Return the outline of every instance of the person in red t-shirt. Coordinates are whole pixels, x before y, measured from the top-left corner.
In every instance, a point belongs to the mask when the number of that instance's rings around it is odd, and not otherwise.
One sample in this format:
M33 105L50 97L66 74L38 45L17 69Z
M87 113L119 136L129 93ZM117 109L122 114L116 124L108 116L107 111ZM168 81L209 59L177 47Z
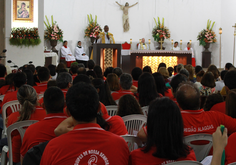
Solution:
M71 74L73 81L74 79L77 75L78 69L79 68L77 64L72 64L74 65L71 65L69 72Z
M137 67L135 67L131 72L131 73L133 80L133 85L136 87L138 87L138 80L140 76L140 74L141 76L143 72L141 68Z
M46 110L47 114L45 118L42 120L34 124L27 128L26 132L25 132L21 148L21 162L22 162L25 155L28 150L34 146L40 144L40 143L48 141L56 137L54 130L61 122L67 118L65 114L64 116L63 110L64 104L64 96L62 91L57 87L50 87L45 91L44 96L44 103Z
M34 88L38 94L43 94L47 88L47 82L49 81L50 77L50 73L49 69L45 67L41 67L38 71L37 79L38 78L40 82L41 83L36 83L37 86L34 86Z
M46 115L46 111L40 107L37 106L38 102L37 101L37 94L34 88L28 85L24 85L20 87L17 94L17 98L19 102L22 106L20 111L13 113L7 118L7 127L8 127L16 122L27 120L42 120ZM12 148L13 158L13 162L16 163L20 162L20 156L21 140L20 133L19 135L18 131L13 131L11 135L12 137Z
M41 165L52 164L64 165L65 164L96 164L103 165L101 164L124 165L128 165L129 155L129 150L126 142L120 137L104 130L97 124L96 119L97 115L97 111L100 109L99 98L98 94L95 88L88 84L82 82L72 86L68 91L66 99L67 104L67 108L72 117L74 126L73 130L69 132L51 140L47 145L45 149L40 163Z
M183 122L180 111L177 105L171 100L167 98L161 98L155 100L150 104L149 109L147 121L147 142L145 147L132 151L130 155L130 165L147 165L151 164L160 165L169 163L177 161L188 160L196 161L196 157L194 151L184 143L183 128Z
M5 95L6 93L15 91L14 82L13 81L15 74L16 73L11 73L7 75L5 79L5 83L7 83L2 87L0 89L0 95Z
M132 78L130 74L126 73L125 73L121 75L120 78L120 83L121 89L118 91L112 93L112 96L115 101L118 100L119 100L120 97L126 94L134 95L132 91L131 93L131 89L130 91L132 84Z
M236 133L233 133L233 134L229 136L228 141L228 143L225 149L225 164L229 164L235 162L236 162L236 155L235 157L236 149Z

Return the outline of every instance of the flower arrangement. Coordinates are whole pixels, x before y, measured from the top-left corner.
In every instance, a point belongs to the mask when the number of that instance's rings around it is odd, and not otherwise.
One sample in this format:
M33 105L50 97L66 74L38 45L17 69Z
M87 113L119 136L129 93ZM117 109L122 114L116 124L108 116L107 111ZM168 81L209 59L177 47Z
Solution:
M57 24L58 23L53 21L53 16L51 16L51 25L49 22L47 16L45 16L47 22L44 21L44 23L46 27L44 38L46 40L52 41L53 40L57 40L55 41L59 40L57 41L63 42L63 32L59 27Z
M18 28L13 28L11 31L11 36L9 40L9 41L11 45L22 46L35 46L40 44L41 42L41 40L38 32L38 28L30 28L20 27Z
M164 18L162 19L162 23L161 25L160 19L158 16L158 23L154 17L154 20L156 24L157 25L153 28L152 35L155 41L159 42L162 38L163 42L165 38L166 39L170 38L169 28L168 30L168 28L164 26Z
M199 40L199 45L206 46L207 43L213 43L217 42L216 37L216 35L214 31L212 30L214 26L215 22L212 23L212 27L211 25L211 21L209 19L207 23L207 28L202 30L197 37L197 40Z
M89 23L86 29L85 30L85 36L83 37L95 38L96 40L99 36L100 32L102 32L102 30L100 26L97 22L97 16L95 16L95 20L94 22L91 14L89 15L91 16L88 15L87 14Z

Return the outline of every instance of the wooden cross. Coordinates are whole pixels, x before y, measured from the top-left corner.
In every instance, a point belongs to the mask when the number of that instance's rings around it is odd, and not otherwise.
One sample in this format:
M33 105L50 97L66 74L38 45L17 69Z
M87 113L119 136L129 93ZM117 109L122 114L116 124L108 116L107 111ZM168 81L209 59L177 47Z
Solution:
M160 50L164 50L162 49L162 45L164 42L162 38L161 37L161 41L159 41L161 44L161 46Z

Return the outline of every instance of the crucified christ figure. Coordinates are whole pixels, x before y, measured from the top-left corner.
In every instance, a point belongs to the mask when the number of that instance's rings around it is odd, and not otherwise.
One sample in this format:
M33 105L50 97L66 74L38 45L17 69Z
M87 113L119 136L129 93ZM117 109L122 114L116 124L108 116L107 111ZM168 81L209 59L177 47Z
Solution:
M136 5L137 4L139 3L137 2L134 4L130 6L129 7L129 3L127 1L125 4L125 6L124 6L120 4L116 1L116 2L121 8L122 11L123 9L123 28L124 32L130 31L129 30L129 26L130 28L129 23L128 9Z

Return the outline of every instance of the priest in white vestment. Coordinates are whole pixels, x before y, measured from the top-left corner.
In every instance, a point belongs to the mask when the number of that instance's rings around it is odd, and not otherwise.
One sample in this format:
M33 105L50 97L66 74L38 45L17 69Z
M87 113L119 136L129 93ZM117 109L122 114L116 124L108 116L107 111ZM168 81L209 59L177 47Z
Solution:
M145 39L143 37L142 40L141 44L138 45L138 50L147 50L148 48L147 44L145 43Z
M66 64L67 62L67 67L70 67L71 63L75 62L76 60L74 56L73 56L71 51L69 47L67 46L68 42L66 40L65 42L64 40L63 45L61 49L61 58L65 58Z
M178 47L178 43L177 40L174 44L173 50L177 51L180 50L180 47Z
M88 55L86 55L86 54L83 47L80 45L82 44L80 40L78 43L78 45L75 49L75 57L77 62L79 63L83 63L85 66L86 68L87 66L87 62L89 59Z
M187 47L183 50L188 51L192 51L192 66L195 67L196 65L195 57L194 56L194 52L192 48L191 49L191 45L189 41L187 44Z

